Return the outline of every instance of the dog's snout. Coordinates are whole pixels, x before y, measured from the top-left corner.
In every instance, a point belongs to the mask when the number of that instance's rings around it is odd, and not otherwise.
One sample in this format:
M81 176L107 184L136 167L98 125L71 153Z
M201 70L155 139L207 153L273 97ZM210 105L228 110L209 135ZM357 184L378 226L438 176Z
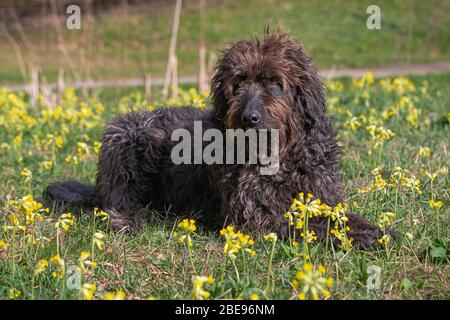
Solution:
M253 126L257 125L260 121L261 120L261 116L259 112L256 110L251 110L249 111L244 111L241 117L241 120L244 125L249 126Z

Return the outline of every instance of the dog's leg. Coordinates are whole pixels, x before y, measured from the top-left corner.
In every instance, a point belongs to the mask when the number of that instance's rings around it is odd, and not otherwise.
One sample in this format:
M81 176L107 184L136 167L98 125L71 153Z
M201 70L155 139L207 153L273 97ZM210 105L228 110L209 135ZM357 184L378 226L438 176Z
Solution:
M149 113L130 113L130 114L116 118L114 122L107 127L104 134L102 147L99 158L97 181L97 186L102 202L103 208L110 212L110 228L119 231L132 231L137 225L137 215L139 208L151 202L153 194L150 171L155 169L155 159L151 158L152 153L151 124L153 115Z

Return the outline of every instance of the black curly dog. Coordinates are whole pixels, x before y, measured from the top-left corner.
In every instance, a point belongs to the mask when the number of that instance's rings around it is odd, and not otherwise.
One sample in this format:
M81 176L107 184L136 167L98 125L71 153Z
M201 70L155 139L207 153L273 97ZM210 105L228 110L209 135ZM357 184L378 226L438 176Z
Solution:
M299 192L310 193L332 207L343 200L340 184L340 174L337 168L339 149L335 139L331 121L326 112L324 89L317 70L303 48L288 35L279 32L271 33L266 30L263 40L239 41L226 51L217 64L211 87L213 107L204 110L188 107L164 108L150 112L133 112L117 117L105 130L98 165L97 182L95 186L88 186L75 181L57 182L50 185L46 192L51 199L84 206L97 206L109 211L111 217L110 226L117 230L132 230L136 224L138 214L144 207L156 210L168 210L177 214L197 213L205 223L217 226L226 222L248 230L264 232L273 231L283 238L287 237L289 225L283 215L289 208L293 199ZM195 120L202 121L203 129L215 128L223 132L230 128L278 129L280 142L279 169L275 175L261 175L257 165L241 164L185 164L175 165L172 161L170 155L175 142L171 141L171 133L178 128L184 128L192 132ZM366 249L373 247L381 235L377 228L359 215L348 213L349 234L357 248ZM322 239L326 237L326 222L317 217L308 224Z

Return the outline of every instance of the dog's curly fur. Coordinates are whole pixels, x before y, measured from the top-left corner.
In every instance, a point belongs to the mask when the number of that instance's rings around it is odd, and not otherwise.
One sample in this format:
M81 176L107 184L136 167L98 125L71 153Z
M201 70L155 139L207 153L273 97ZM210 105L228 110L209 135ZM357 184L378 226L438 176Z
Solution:
M47 194L53 199L84 205L99 206L111 213L111 226L119 230L133 227L140 208L149 207L156 210L167 210L181 214L192 212L199 213L203 221L212 225L222 225L225 221L246 229L266 232L270 230L277 232L280 237L287 237L289 227L283 215L289 208L293 198L300 192L310 193L332 206L343 200L340 184L340 176L337 166L339 150L326 108L324 89L317 70L303 48L288 35L280 32L270 33L267 29L262 40L239 41L226 50L216 66L216 72L212 80L212 108L205 111L190 107L164 108L151 112L140 111L118 116L105 130L98 164L97 185L89 187L74 181L54 183L47 188ZM280 129L280 167L275 175L260 175L257 165L221 165L191 164L174 165L170 158L171 150L175 143L171 141L171 133L178 128L184 128L192 132L194 120L202 120L203 129L216 128L223 132L229 128L247 128L241 117L249 105L260 113L260 120L254 127L258 129ZM348 214L350 230L349 234L358 248L368 248L377 243L380 230L357 214ZM308 226L324 239L326 232L326 222L316 218Z

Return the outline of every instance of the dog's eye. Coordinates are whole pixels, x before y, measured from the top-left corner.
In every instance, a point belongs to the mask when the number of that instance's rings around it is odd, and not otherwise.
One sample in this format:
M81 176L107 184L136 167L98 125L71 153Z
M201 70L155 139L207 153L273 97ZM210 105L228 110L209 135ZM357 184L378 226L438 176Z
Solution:
M273 95L274 95L278 96L282 94L282 86L278 80L274 78L270 78L272 79L269 79L269 84L268 86Z
M269 83L274 86L279 86L277 87L281 88L281 85L279 81L275 78L271 78L270 80L269 78Z
M232 93L233 95L237 95L238 92L243 82L243 80L242 80L235 82L233 85L232 89Z

